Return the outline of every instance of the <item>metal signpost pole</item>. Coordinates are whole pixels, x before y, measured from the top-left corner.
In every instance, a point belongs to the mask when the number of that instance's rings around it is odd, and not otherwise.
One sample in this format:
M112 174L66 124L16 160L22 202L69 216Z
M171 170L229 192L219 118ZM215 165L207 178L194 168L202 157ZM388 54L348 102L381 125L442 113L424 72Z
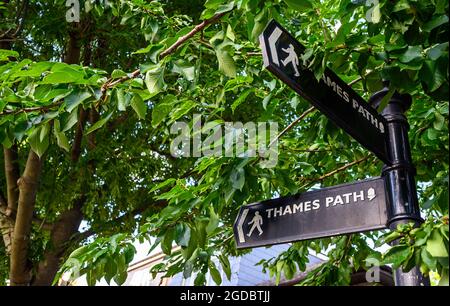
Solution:
M392 164L383 166L382 175L385 179L388 203L388 226L391 230L395 230L399 224L414 222L415 226L419 226L423 221L420 215L415 180L415 169L412 163L408 134L409 125L404 114L410 107L412 103L412 99L410 95L402 95L395 93L391 98L387 105L382 112L382 116L386 119L387 123L388 143L388 154ZM423 276L417 266L407 273L403 272L400 268L395 271L395 282L397 286L425 286L429 285L429 279ZM370 98L369 103L377 109L384 96L388 93L388 82L384 82L385 88L375 94Z

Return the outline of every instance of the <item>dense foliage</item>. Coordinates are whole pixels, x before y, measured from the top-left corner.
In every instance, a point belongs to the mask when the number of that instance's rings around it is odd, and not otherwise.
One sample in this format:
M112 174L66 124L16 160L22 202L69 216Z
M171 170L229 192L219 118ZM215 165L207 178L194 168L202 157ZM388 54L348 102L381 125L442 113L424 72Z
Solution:
M417 175L419 201L426 221L418 230L406 224L393 233L377 232L293 243L289 250L270 260L261 262L261 269L267 269L279 279L282 272L288 278L305 269L309 250L328 253L330 260L309 274L303 284L348 284L352 270L379 264L392 264L407 270L418 264L423 273L435 272L442 284L448 283L448 0L396 1L223 0L161 0L81 1L80 22L66 23L66 1L4 0L0 2L0 142L3 146L0 180L0 223L4 240L0 244L0 285L10 278L26 280L17 283L52 283L57 271L76 270L86 275L90 285L104 277L122 284L126 278L126 269L136 252L130 242L152 240L152 247L160 246L167 257L151 271L169 276L182 272L185 278L196 272L195 284L203 284L208 271L217 284L222 282L216 263L230 276L229 256L237 256L248 251L236 251L231 227L241 205L270 198L303 192L314 186L329 186L380 175L382 163L317 111L310 112L280 139L277 167L264 167L259 158L201 157L175 158L170 154L171 124L179 120L192 124L194 114L202 114L202 122L253 122L276 121L283 129L310 108L309 104L263 68L258 37L269 20L276 19L308 48L301 59L319 78L327 65L365 98L382 88L382 79L390 81L391 89L412 94L414 102L407 114L410 125L410 143ZM24 222L29 224L27 246L9 245L8 234L17 233ZM399 239L399 244L380 255L373 247ZM22 175L22 184L13 185L14 172ZM177 48L169 48L186 35ZM15 151L17 160L12 163L10 157ZM196 32L195 26L203 23L204 27ZM32 214L20 213L30 208Z

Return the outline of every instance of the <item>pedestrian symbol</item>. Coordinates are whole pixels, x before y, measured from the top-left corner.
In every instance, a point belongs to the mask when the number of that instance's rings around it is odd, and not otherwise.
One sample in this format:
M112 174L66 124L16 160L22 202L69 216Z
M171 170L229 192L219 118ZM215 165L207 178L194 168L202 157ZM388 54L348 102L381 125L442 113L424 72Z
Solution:
M253 224L248 234L246 235L249 237L251 236L255 228L257 228L259 232L259 236L260 235L264 232L263 231L261 228L262 223L263 225L263 220L261 216L257 210L252 220L247 224Z
M300 76L298 69L299 61L298 57L296 53L292 44L289 44L289 46L287 49L283 48L281 49L285 52L289 54L288 55L285 59L281 61L284 66L286 66L290 63L292 63L292 65L295 71L295 76Z

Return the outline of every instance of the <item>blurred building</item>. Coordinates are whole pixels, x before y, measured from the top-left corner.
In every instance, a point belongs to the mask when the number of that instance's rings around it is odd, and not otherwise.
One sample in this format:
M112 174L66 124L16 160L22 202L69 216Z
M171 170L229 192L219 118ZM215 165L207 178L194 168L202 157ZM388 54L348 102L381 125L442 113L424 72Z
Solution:
M255 248L248 254L238 257L229 258L231 269L231 279L228 280L219 263L215 264L221 274L222 282L221 286L256 286L270 283L274 285L274 278L269 278L269 272L263 273L262 266L256 264L262 260L278 256L282 252L289 248L289 244L275 245L269 248L263 247ZM149 286L153 285L174 286L190 286L194 285L195 273L189 279L184 279L182 273L176 275L172 278L168 279L162 279L158 276L153 280L150 271L152 266L160 262L163 258L165 254L159 253L136 262L129 267L128 273L128 277L124 285L135 286ZM315 256L309 255L309 265L315 265L324 261ZM208 273L206 277L206 286L217 286Z

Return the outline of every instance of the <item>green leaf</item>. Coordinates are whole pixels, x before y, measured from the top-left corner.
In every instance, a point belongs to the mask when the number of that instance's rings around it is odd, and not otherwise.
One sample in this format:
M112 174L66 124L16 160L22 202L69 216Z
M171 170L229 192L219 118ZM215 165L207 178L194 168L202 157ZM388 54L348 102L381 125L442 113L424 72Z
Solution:
M237 99L235 100L231 106L232 111L234 114L235 109L242 103L244 102L250 93L254 91L254 88L250 88L241 93Z
M195 67L191 65L187 62L180 60L179 60L175 62L172 69L173 72L180 74L189 81L193 81L195 77Z
M445 124L445 119L440 113L436 112L434 113L435 117L435 122L434 120L433 125L434 129L439 130L439 131L443 129Z
M174 183L175 181L176 183L176 179L174 178L170 178L164 181L165 182L160 183L155 186L149 191L150 193L155 191L158 190L162 189L162 188Z
M168 255L170 255L172 250L172 243L174 236L174 228L168 228L164 235L164 236L161 242L161 248L164 253Z
M284 266L283 270L284 274L287 279L292 279L294 275L295 271L292 268L290 264L286 263Z
M431 256L436 257L448 257L448 251L442 235L440 233L438 229L434 229L431 234L430 238L427 240L426 249Z
M39 141L42 142L49 133L50 129L50 125L48 122L44 124L41 127L41 129L39 137Z
M399 58L400 61L404 63L408 63L419 58L423 58L422 57L421 51L422 53L422 47L420 46L408 46L408 48Z
M111 280L117 273L117 266L113 258L109 257L108 257L104 268L105 276L105 280L106 280L109 285Z
M228 24L226 32L226 37L230 39L230 40L234 42L235 40L235 34L230 24L229 26Z
M82 81L84 77L83 73L69 67L65 67L63 68L52 72L44 78L41 82L41 84L55 84L72 83L80 81Z
M57 142L58 146L62 148L68 152L70 151L70 146L67 138L64 133L65 132L60 131L60 123L58 119L54 120L54 134L57 140Z
M383 264L392 263L394 268L398 268L408 257L412 251L412 250L409 246L405 245L396 245L389 249L386 253L383 258Z
M268 109L267 108L267 106L270 101L272 97L272 93L268 94L270 95L265 96L262 102L264 110Z
M183 102L180 107L177 108L172 112L170 117L173 122L186 114L193 108L197 105L194 101L188 100L187 100Z
M162 91L163 90L165 86L164 79L164 68L158 65L155 65L155 66L149 69L146 73L145 79L145 83L149 92L151 95L155 95Z
M188 260L184 265L183 272L183 276L185 279L189 278L192 274L193 269L194 265L192 261L190 260Z
M377 109L378 113L381 113L387 105L391 99L391 98L395 92L395 87L390 87L387 93L382 99Z
M251 33L250 37L253 42L257 43L259 39L259 37L266 26L268 21L268 13L267 15L268 9L264 8L255 16L254 20L254 24Z
M14 129L13 133L15 138L20 142L28 129L31 127L31 123L27 120L19 120L21 121L17 121L14 127ZM4 139L0 139L0 144L1 142Z
M39 101L41 102L45 102L51 100L52 98L54 102L66 97L74 90L67 88L63 88L57 89L53 88L53 86L49 84L48 84L37 86L34 93L34 99Z
M205 246L206 240L206 235L207 237L206 230L207 220L203 219L199 219L196 223L196 236L198 244L199 247L202 248Z
M429 32L436 28L437 27L446 23L448 23L448 19L449 20L447 15L442 15L432 19L432 20L424 24L422 28L425 31Z
M196 286L200 286L205 284L206 280L205 278L205 274L201 272L199 272L196 277L194 281L194 285Z
M226 256L222 254L220 256L219 254L219 259L222 266L223 270L224 271L226 275L228 280L231 280L231 268L230 263L227 256Z
M31 64L29 68L25 70L21 70L13 74L13 78L18 77L23 77L27 76L32 77L40 77L43 72L47 71L52 67L54 63L48 62L39 62Z
M286 2L288 6L303 13L306 10L313 8L313 7L312 3L308 0L284 0L284 2Z
M436 268L436 263L437 263L436 259L432 257L425 247L421 249L421 258L423 262L427 265L430 270L435 270Z
M236 189L242 190L243 187L245 183L245 173L244 169L240 168L236 169L235 169L231 172L230 179L232 183L233 188Z
M397 12L408 9L410 8L410 4L406 1L405 0L401 0L397 2L392 11L393 12Z
M285 264L285 261L283 260L279 260L276 264L276 275L275 284L278 285L280 283L281 273Z
M33 131L28 138L28 141L30 145L32 150L41 158L47 149L49 145L49 138L47 135L41 142L40 135L41 131L41 127L36 127Z
M112 79L116 79L118 78L125 77L128 75L125 72L119 69L115 69L112 73L111 76Z
M208 235L214 231L217 227L219 223L219 217L215 212L213 207L211 205L209 209L210 215L209 213L210 217L208 224L206 228L206 231Z
M219 70L227 76L232 78L236 76L236 68L235 63L228 51L223 48L217 48L216 51L216 55L218 60L219 66Z
M86 130L85 135L87 135L100 128L109 120L113 113L114 112L110 112L106 117L101 119L98 121L93 125Z
M81 103L92 96L92 95L89 91L85 90L83 91L76 91L72 93L68 96L65 99L66 110L70 113L71 113L74 108L75 108Z
M124 250L125 263L128 264L132 261L136 252L136 250L133 245L129 244L128 243Z
M79 259L89 250L89 246L85 245L86 246L83 246L74 250L69 256L69 258Z
M445 270L443 269L440 276L442 276L441 277L438 284L440 286L449 286L449 273L448 269Z
M227 12L233 9L234 5L234 1L231 1L231 2L224 4L219 5L216 11L215 10L215 14L219 14L222 13Z
M427 89L431 92L436 90L445 82L447 77L446 73L446 69L448 66L448 64L445 66L438 61L425 60L419 75L420 79L427 85Z
M113 278L116 283L120 286L126 281L127 277L128 276L126 271L122 272L118 274Z
M384 235L377 240L375 244L375 247L379 247L386 243L389 243L403 236L402 235L402 234L396 231L392 231L394 232L389 233L386 235Z
M186 247L190 244L189 243L191 235L191 231L190 227L185 224L181 223L182 224L177 224L175 230L175 241L179 246Z
M76 109L74 109L69 115L67 118L66 122L63 129L62 128L62 132L65 132L72 128L77 122L78 120L78 110Z
M220 275L220 273L216 267L213 261L210 260L209 263L209 268L210 274L212 278L217 285L221 285L222 281L222 279Z
M442 56L448 49L449 45L449 42L444 43L438 44L427 50L427 57L432 60L436 60Z
M144 119L147 111L147 105L140 96L139 94L135 94L131 100L131 105L133 109L134 109L140 119Z
M426 134L428 138L428 139L433 141L437 139L438 138L438 134L436 130L431 128L427 129L427 134Z
M176 97L172 95L166 95L162 101L155 106L152 112L152 127L157 127L167 116L173 109L173 106L177 101Z
M127 101L126 101L124 93L122 89L116 89L116 94L118 106L118 110L121 111L125 111L127 106L129 106L126 104L129 104L129 100Z
M19 53L15 51L12 50L0 49L0 62L3 61L7 61L11 60L8 58L17 58L19 57Z

